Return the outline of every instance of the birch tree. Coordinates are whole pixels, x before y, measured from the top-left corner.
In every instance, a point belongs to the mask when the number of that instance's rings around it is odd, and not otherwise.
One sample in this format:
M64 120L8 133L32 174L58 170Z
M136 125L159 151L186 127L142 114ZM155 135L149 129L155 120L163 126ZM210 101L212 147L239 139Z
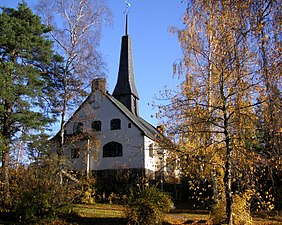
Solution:
M64 133L66 121L73 109L81 100L85 95L93 79L99 77L104 76L104 64L100 53L98 49L102 25L110 20L111 14L103 0L40 0L37 6L37 10L42 17L45 23L52 27L51 37L55 42L58 52L64 57L60 65L61 83L62 87L60 92L58 93L61 99L58 103L56 110L60 113L60 126L61 148L59 154L63 154L64 137Z
M219 211L223 212L221 223L233 224L235 219L232 215L236 214L237 223L241 216L234 203L244 197L248 202L252 196L258 195L259 180L256 176L258 168L263 164L268 164L268 158L255 149L259 142L257 135L257 107L270 104L270 93L276 92L277 107L281 107L281 76L271 72L271 76L267 75L270 67L279 74L277 60L274 56L281 45L281 28L274 24L262 28L261 24L266 25L268 20L278 20L281 1L263 1L259 4L255 1L187 1L187 10L183 16L184 29L173 28L172 31L178 35L178 39L183 52L183 59L174 68L182 81L178 91L166 90L162 95L162 99L171 99L167 104L159 106L159 117L164 119L167 135L178 144L178 155L187 166L183 172L213 184L215 206L221 205ZM277 38L271 43L266 41L266 33ZM276 52L266 54L266 46L275 48ZM269 209L273 207L271 202L267 202ZM279 121L269 119L275 124Z

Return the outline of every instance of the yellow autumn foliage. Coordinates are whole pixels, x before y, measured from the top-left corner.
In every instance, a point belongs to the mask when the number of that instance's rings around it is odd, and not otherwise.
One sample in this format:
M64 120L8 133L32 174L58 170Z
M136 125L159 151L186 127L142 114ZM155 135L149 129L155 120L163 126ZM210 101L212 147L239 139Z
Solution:
M252 217L251 217L249 200L250 200L252 193L252 191L248 190L242 194L235 194L233 198L234 203L233 204L233 224L236 225L252 225L253 223ZM212 212L210 218L213 224L221 224L225 223L226 217L226 208L225 199L220 199L222 200L216 200L214 205L212 209Z

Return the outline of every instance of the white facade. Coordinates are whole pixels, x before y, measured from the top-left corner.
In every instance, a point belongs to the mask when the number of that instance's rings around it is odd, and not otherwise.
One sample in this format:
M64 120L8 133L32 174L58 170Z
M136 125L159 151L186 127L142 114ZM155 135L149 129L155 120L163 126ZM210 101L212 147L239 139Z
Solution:
M64 155L69 161L69 169L88 172L93 171L128 169L137 169L145 172L147 176L154 178L156 172L162 171L161 174L166 171L165 163L166 161L166 154L165 150L159 148L157 142L162 136L158 130L140 117L138 110L138 103L139 99L137 90L135 85L134 76L132 52L131 39L127 32L122 38L119 70L117 84L111 96L106 90L106 82L104 78L99 78L92 81L92 91L88 97L69 120L65 127L65 136ZM54 139L59 138L58 135Z
M160 159L157 153L157 145L152 134L146 135L147 130L140 126L137 116L130 114L132 113L120 104L116 105L117 101L107 93L100 90L94 90L86 100L70 119L66 125L65 131L68 138L67 144L64 149L64 154L70 162L70 169L75 170L86 170L90 171L120 169L144 169L153 175L161 167ZM105 156L105 145L112 142L119 143L122 147L122 154L110 156ZM120 119L120 129L111 130L111 121L114 119ZM99 121L101 125L101 131L94 131L91 124L95 121ZM81 136L75 134L77 123L84 124L80 128L82 129ZM152 126L147 129L153 130L157 136L157 130ZM75 156L74 151L77 151ZM85 136L82 134L89 134Z

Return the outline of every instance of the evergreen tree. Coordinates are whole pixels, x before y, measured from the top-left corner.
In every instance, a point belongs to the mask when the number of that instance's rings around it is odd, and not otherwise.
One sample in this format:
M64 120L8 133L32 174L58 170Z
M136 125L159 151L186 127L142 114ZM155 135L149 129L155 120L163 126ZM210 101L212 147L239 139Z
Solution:
M39 133L43 133L47 124L53 120L49 115L46 103L52 103L47 101L55 91L52 77L47 71L52 59L52 42L46 38L46 34L51 30L41 22L39 16L35 15L29 7L24 3L18 5L18 9L8 8L1 8L0 21L0 139L0 150L2 158L2 175L3 189L4 205L7 206L9 202L9 157L15 141L20 139L27 141Z

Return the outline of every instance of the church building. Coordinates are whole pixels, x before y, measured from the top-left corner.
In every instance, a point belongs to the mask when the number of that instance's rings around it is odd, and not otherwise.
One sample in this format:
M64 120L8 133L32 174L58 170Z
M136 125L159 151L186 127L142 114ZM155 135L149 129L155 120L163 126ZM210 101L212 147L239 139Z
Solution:
M135 171L150 179L154 179L161 172L163 176L167 171L165 166L166 156L166 150L160 148L157 141L163 138L159 130L143 119L139 114L139 97L137 89L135 85L131 38L128 34L128 15L126 15L126 23L125 34L122 38L119 69L116 85L112 94L108 93L106 89L106 80L103 78L99 78L92 81L92 91L86 99L67 122L65 128L65 137L64 156L69 160L69 169L76 171L85 171L88 173L100 173L104 171L118 170L121 171Z

